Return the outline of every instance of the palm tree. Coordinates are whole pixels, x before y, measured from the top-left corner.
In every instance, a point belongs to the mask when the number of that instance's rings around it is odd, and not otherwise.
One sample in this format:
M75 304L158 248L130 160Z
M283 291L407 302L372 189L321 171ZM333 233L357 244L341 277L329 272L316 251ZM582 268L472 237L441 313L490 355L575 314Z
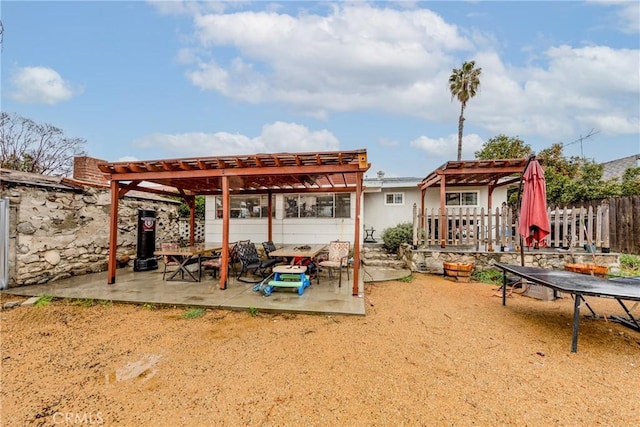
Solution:
M464 115L464 111L466 107L466 103L477 94L480 84L479 76L481 75L482 68L475 68L475 61L464 62L460 69L453 69L452 73L449 78L449 88L452 95L452 101L455 96L461 103L461 109L458 126L458 145L457 160L460 161L462 154L462 142Z

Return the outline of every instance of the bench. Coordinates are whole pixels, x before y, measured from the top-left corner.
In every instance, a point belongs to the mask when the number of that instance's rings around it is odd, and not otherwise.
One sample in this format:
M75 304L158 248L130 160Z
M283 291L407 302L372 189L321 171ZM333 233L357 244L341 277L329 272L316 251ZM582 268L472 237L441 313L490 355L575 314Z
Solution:
M265 296L269 296L273 292L274 288L296 288L298 295L302 295L305 288L309 286L310 282L309 278L306 274L307 266L278 265L273 268L274 279L266 283L266 285L260 284L254 287L254 291L262 291Z

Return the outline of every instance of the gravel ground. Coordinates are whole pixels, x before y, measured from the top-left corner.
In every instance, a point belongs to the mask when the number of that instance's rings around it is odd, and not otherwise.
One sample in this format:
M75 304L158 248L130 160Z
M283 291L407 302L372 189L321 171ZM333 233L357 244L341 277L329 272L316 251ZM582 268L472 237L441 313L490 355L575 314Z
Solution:
M1 365L0 422L2 426L48 425L197 426L255 425L266 426L467 426L471 425L556 426L640 426L640 334L611 321L581 318L578 353L570 353L573 300L568 297L548 303L513 293L504 308L494 286L476 283L457 283L430 275L415 275L411 282L394 281L366 285L366 317L253 313L207 310L202 317L186 319L187 308L106 304L61 300L45 306L19 307L0 312ZM609 315L623 312L613 300L594 298L588 301L596 311ZM20 299L2 294L1 303Z

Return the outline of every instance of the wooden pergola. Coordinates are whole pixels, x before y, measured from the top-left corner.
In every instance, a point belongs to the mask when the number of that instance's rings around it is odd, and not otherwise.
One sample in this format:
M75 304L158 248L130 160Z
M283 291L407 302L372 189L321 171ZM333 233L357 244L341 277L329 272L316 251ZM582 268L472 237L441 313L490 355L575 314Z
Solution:
M228 280L230 200L230 194L264 194L291 193L334 192L355 192L354 260L353 295L358 296L358 288L360 257L360 215L364 173L369 169L366 148L352 151L260 154L228 156L104 163L97 165L110 181L111 195L110 233L107 284L115 284L116 276L118 202L128 191L135 190L164 195L181 197L190 208L190 244L194 245L195 211L195 195L222 195L223 219L220 288L226 289ZM268 197L268 239L272 240L272 214L271 197ZM156 188L145 185L146 183L156 184Z
M445 196L447 186L488 186L488 211L492 210L492 192L499 187L516 183L521 180L521 176L528 162L527 158L512 159L472 160L450 161L439 167L422 180L418 185L422 192L421 196L421 213L425 212L425 194L427 188L440 186L440 224L441 248L446 247L446 225L445 216L446 200ZM493 251L490 240L488 250Z

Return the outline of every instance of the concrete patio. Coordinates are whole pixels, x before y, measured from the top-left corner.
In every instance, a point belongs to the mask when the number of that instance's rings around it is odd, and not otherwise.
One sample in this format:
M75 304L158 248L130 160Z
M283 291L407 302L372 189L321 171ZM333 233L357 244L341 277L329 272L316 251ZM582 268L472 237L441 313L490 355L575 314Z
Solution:
M162 280L162 269L134 273L132 267L117 269L116 284L108 285L106 272L73 277L45 284L25 286L7 289L2 293L24 296L38 296L45 295L61 298L105 300L126 303L195 306L221 309L238 310L256 309L265 312L278 312L365 315L364 292L364 282L395 280L412 274L409 270L388 269L367 267L360 270L359 296L352 296L352 271L348 281L344 272L342 286L338 287L337 277L329 278L325 272L321 272L319 285L315 279L300 297L294 289L277 289L268 297L252 289L254 285L230 279L226 290L219 289L219 282L210 275L205 275L201 282L169 281Z

